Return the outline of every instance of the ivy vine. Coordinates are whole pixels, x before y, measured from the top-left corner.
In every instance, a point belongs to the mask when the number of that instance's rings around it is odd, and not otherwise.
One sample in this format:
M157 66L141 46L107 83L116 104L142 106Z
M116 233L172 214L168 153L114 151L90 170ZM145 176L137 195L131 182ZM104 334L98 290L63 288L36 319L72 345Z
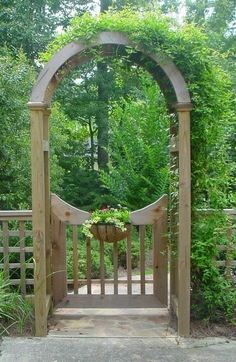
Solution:
M225 243L225 238L217 230L226 223L226 220L217 214L207 217L199 218L196 210L200 208L210 208L217 209L230 208L235 204L236 198L231 191L233 165L229 155L229 140L235 121L234 106L230 79L220 66L221 60L220 55L208 47L206 34L192 24L187 24L180 26L160 13L136 12L128 8L118 12L110 11L97 16L86 14L73 20L66 32L57 37L49 46L47 52L41 55L42 61L48 61L60 48L73 41L77 41L89 44L100 31L113 31L125 33L133 43L155 53L162 52L171 58L186 80L193 105L193 110L191 114L191 144L192 166L192 207L193 211L192 232L192 312L194 316L212 320L224 317L229 320L233 320L236 301L236 294L230 282L226 281L216 266L214 259L217 253L216 243Z

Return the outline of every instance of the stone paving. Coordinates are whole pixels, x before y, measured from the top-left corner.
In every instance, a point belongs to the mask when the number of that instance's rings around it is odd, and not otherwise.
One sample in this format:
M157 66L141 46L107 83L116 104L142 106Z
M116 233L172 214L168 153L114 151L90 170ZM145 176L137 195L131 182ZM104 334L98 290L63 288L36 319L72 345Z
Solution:
M79 296L73 296L72 292L54 312L54 316L49 322L49 335L60 336L103 337L161 337L175 335L175 332L168 327L169 318L167 308L146 308L149 306L154 306L158 307L158 302L153 295L153 284L146 284L146 296L139 296L140 292L140 284L132 284L132 296L127 296L127 287L126 283L119 284L119 295L114 296L113 284L106 284L105 288L106 296L99 296L100 292L100 283L92 283L92 296L86 296L88 287L84 286L79 289ZM109 304L110 308L99 307L101 308L86 307L87 303L93 306ZM148 306L145 308L132 308L132 303L141 306ZM132 275L133 280L140 280L140 275ZM150 280L152 279L152 274L145 277ZM126 279L126 275L118 278L121 279ZM115 304L117 308L112 308Z
M59 311L49 322L49 336L70 336L93 337L158 337L175 336L175 332L170 328L168 326L168 311L164 308L158 308L118 309L99 309L81 309L74 310L69 314L64 311Z
M122 283L118 285L118 294L121 295L126 295L127 293L127 285L126 283ZM92 283L92 294L96 294L96 295L100 294L101 290L100 284L98 283ZM108 282L105 286L105 294L109 295L114 293L114 289L113 284L108 284ZM149 295L154 293L153 292L153 284L151 283L146 283L145 288L145 294ZM140 284L138 283L133 283L132 286L132 294L140 294ZM79 294L83 295L87 294L87 287L86 285L80 288L79 289ZM140 275L132 275L132 280L139 281L140 281ZM146 280L152 280L153 276L150 274L145 276ZM126 280L128 276L119 276L119 280Z

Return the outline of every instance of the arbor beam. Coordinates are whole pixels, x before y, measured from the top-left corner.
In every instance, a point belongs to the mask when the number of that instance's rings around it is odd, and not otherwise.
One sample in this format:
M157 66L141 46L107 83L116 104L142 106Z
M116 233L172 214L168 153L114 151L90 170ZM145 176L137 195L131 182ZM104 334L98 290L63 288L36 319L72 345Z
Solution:
M33 215L32 219L33 229L33 250L35 266L34 271L34 283L35 305L35 332L36 336L45 336L47 333L47 320L46 297L46 269L45 256L46 258L45 249L45 180L44 157L44 146L43 142L44 128L43 126L44 122L44 111L45 107L37 105L37 106L31 107L31 149L32 173L32 207Z
M46 288L47 294L51 295L52 291L52 276L51 267L52 245L51 241L50 222L50 211L51 207L50 196L50 178L49 155L50 150L49 145L49 124L48 120L51 112L50 109L45 109L43 113L43 140L44 162L44 176L45 198L45 241L46 263Z
M190 116L191 104L178 104L176 107L178 112L179 124L179 226L178 249L178 332L179 336L188 337L190 333L190 264L191 242L191 166L190 143Z

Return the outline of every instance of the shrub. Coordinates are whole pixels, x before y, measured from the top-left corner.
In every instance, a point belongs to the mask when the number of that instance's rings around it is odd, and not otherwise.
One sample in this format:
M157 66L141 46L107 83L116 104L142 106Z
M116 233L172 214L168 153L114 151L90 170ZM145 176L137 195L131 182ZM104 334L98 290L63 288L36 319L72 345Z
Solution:
M11 327L16 327L18 332L21 334L24 332L26 325L30 319L32 323L32 306L20 296L17 292L13 292L10 290L10 286L9 282L5 278L3 272L0 272L0 336L4 334L8 334Z
M233 321L236 317L235 313L236 303L236 290L233 286L231 281L227 280L224 275L224 271L217 267L215 260L220 254L217 247L219 245L227 245L228 241L227 236L227 217L221 212L215 213L206 215L202 214L198 216L196 223L193 230L192 259L192 286L193 290L192 297L192 316L197 319L206 319L210 321Z

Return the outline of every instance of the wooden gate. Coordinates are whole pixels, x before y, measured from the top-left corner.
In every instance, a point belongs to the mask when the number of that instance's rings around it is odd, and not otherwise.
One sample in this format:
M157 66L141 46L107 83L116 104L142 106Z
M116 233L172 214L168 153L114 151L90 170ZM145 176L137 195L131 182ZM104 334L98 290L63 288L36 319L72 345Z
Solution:
M125 277L120 278L118 273L119 247L119 241L108 245L102 241L96 241L79 237L79 228L89 217L89 213L73 207L62 200L57 195L52 195L51 202L52 230L52 293L54 306L59 306L76 307L120 308L135 307L166 307L168 303L168 266L167 229L167 195L163 196L156 202L142 209L130 213L131 229L123 245L126 260ZM132 237L135 233L138 238L139 247L138 254L138 277L132 274ZM145 256L145 241L152 238L152 248L151 267L147 276ZM105 259L106 247L113 256L112 277L106 278ZM80 251L86 249L86 268L85 278L79 278L80 266ZM98 262L98 269L94 278L93 276L92 256L93 249L97 242ZM68 243L70 243L72 255L70 259L72 274L72 278L67 277L67 259Z

